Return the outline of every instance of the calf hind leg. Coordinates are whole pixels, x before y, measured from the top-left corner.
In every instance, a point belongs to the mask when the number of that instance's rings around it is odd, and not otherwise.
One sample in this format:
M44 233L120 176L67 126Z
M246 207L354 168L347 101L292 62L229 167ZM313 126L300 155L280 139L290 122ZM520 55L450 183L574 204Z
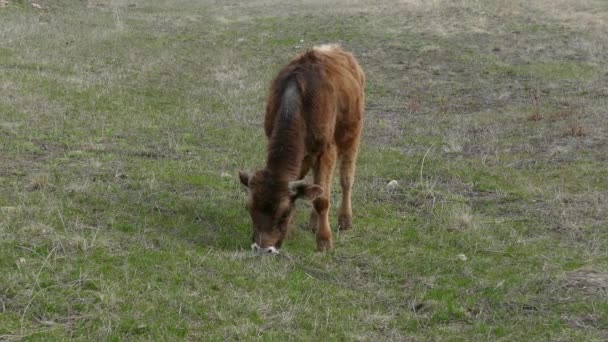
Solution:
M320 155L318 161L314 167L314 182L323 188L323 193L313 201L314 212L311 216L311 226L316 221L316 231L317 249L320 251L326 251L332 249L332 234L329 223L329 215L331 192L331 182L337 155L336 145L332 145Z
M342 197L341 208L340 208L338 221L340 230L349 230L352 226L352 213L351 194L354 181L355 171L357 152L357 148L354 148L347 151L341 156L340 169L340 180L342 191Z

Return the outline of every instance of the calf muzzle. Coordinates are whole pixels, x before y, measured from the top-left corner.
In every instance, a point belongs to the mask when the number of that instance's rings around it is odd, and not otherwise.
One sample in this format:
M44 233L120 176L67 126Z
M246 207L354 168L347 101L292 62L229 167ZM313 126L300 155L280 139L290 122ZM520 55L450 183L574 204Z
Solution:
M278 255L279 253L279 251L276 247L272 246L268 247L261 247L256 243L255 242L251 245L252 251L259 253L273 255Z

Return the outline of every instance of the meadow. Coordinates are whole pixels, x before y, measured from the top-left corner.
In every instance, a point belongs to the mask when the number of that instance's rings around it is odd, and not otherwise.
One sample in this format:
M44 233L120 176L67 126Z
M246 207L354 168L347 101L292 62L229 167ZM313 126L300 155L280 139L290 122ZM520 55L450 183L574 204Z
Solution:
M209 341L242 340L291 341L608 341L608 2L601 0L485 0L321 1L101 0L0 0L0 340L176 340ZM331 220L334 231L334 251L316 253L314 235L306 229L310 204L300 201L293 234L276 258L251 253L251 223L245 208L246 191L238 181L238 171L263 167L266 143L262 127L264 103L270 80L289 59L311 46L335 41L355 54L367 74L365 123L353 196L353 230L336 232L340 188L335 182Z

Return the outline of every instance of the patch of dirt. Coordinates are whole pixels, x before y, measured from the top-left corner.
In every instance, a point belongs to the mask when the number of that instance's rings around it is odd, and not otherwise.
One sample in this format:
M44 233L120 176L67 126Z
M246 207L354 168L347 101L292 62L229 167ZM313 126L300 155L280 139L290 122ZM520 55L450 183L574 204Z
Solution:
M608 272L601 272L589 269L580 269L575 271L574 271L567 274L565 280L565 287L579 293L589 296L599 296L604 297L608 296Z
M539 200L528 206L527 209L536 212L536 217L540 220L555 233L563 238L567 236L567 239L571 242L581 243L590 248L601 243L601 239L595 238L590 239L588 234L595 232L601 233L606 224L606 218L605 213L607 208L606 201L608 192L602 191L595 191L582 194L556 193L553 199L547 200Z
M597 32L599 37L604 32L608 31L608 24L606 20L608 16L608 12L601 9L603 1L576 2L565 0L546 0L529 3L534 7L545 15L576 30L585 31Z
M575 329L579 329L600 328L601 326L601 318L599 315L589 314L584 315L572 317L567 317L565 320L569 326Z
M403 135L403 130L402 125L405 120L403 117L406 115L405 110L400 110L396 108L383 108L380 106L372 105L368 105L365 111L366 118L365 119L367 122L364 128L363 133L364 139L376 146L399 146Z

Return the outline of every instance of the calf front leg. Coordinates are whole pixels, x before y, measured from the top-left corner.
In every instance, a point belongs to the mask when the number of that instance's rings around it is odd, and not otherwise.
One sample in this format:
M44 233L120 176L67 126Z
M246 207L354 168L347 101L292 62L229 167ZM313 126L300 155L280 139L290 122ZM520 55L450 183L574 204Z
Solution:
M337 151L335 145L330 145L320 156L314 168L314 182L323 188L323 193L313 201L314 214L311 214L311 226L316 225L316 233L317 249L320 251L326 251L332 249L332 234L329 222L329 215L331 192L331 184L333 172L336 161Z

